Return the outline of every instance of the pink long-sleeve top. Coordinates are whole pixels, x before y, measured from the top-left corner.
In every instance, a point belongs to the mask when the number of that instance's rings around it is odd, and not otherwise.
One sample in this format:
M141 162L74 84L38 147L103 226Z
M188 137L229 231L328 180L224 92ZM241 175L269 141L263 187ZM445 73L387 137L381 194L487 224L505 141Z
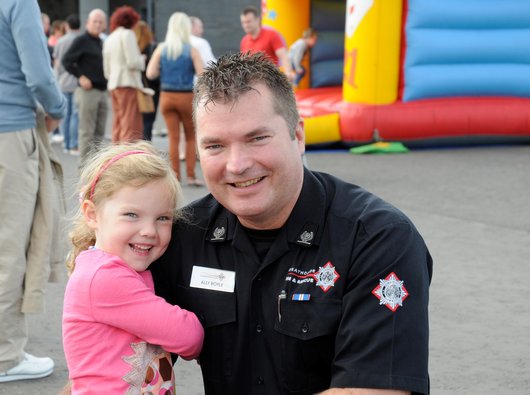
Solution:
M90 249L80 254L76 260L76 267L66 286L63 313L63 344L72 386L72 394L104 393L109 394L137 394L143 389L156 393L163 388L174 393L174 381L169 352L176 353L187 359L197 357L201 351L204 334L203 328L195 314L170 304L154 294L153 280L150 271L137 272L132 269L120 258L96 249Z

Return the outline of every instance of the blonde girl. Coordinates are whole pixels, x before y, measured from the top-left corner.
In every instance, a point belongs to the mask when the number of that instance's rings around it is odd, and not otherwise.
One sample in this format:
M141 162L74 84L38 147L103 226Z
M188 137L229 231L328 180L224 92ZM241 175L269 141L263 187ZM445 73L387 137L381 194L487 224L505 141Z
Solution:
M202 347L203 330L196 316L192 313L169 304L155 295L151 273L147 270L150 264L164 253L171 237L172 222L179 216L178 205L181 194L180 187L168 162L147 142L109 146L99 151L88 161L81 174L79 185L80 205L71 234L72 248L68 263L71 275L66 288L63 312L63 343L70 376L72 393L138 394L143 393L174 394L174 380L170 352L179 354L188 360L197 357Z

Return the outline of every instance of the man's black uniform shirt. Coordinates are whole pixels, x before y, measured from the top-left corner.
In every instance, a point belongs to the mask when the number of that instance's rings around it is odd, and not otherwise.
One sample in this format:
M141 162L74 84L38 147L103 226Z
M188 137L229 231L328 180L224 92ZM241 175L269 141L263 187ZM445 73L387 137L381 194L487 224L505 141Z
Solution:
M432 270L431 258L422 238L408 218L397 209L359 187L341 181L331 176L305 169L303 190L286 224L280 230L263 260L259 258L254 245L237 218L225 209L210 195L190 205L188 222L175 225L171 244L164 256L152 265L156 292L171 302L196 313L205 327L205 341L200 360L207 395L228 394L313 394L331 387L357 387L400 389L428 394L428 291ZM209 268L208 273L222 282L230 272L236 272L233 292L192 285L192 272L198 268Z

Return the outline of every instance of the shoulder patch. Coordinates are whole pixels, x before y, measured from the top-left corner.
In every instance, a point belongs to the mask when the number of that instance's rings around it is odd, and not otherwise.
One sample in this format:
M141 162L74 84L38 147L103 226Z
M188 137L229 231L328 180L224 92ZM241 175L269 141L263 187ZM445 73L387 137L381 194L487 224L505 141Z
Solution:
M395 273L391 272L385 279L380 279L378 285L372 290L372 294L380 300L380 305L384 305L393 312L403 305L403 301L409 296L409 294L404 285L404 281L401 281Z

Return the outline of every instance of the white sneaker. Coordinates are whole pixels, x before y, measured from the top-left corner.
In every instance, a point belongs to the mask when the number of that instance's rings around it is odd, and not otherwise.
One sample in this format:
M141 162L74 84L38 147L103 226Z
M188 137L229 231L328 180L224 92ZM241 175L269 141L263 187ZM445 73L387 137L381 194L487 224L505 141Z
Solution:
M0 382L7 382L19 380L23 380L41 378L48 376L53 372L54 364L53 360L47 357L39 358L25 352L24 360L14 367L6 371L0 371Z
M53 144L54 143L62 143L64 140L64 136L63 136L60 134L52 134L51 139Z

